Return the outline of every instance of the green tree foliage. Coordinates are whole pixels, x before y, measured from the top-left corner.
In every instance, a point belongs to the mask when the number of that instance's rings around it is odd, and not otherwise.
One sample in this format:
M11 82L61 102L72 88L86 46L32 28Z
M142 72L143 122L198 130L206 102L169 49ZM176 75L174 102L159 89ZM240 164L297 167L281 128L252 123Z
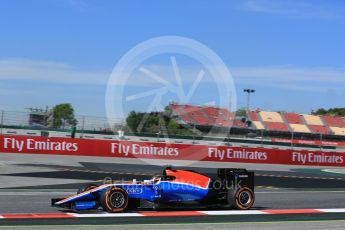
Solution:
M178 133L176 134L185 136L189 136L193 135L193 131L191 129L187 129L183 127L181 127L178 132Z
M165 116L161 113L140 113L133 111L130 112L126 119L127 126L132 132L149 133L158 133L166 129L169 134L182 135L192 135L193 131L184 127L179 124L173 119L170 118L171 111L166 108L164 112ZM165 127L160 126L160 123L165 126ZM138 129L140 125L142 125L141 129ZM159 122L162 118L164 121Z
M51 109L51 114L49 120L50 127L51 126L57 128L64 128L67 126L73 126L77 124L77 122L75 118L73 106L72 105L68 103L63 103L65 104L59 104L53 107L52 111Z
M134 111L131 111L127 117L126 120L127 125L131 131L132 130L134 133L137 129L138 125L139 125L142 118L139 114Z
M321 108L311 113L314 115L327 115L342 116L342 117L345 116L345 108L331 108L327 110L328 109Z
M235 112L235 116L240 117L245 117L246 115L246 109L245 108L241 108L239 109Z
M171 119L168 124L167 127L168 131L172 134L178 134L180 129L180 126L175 120Z
M164 112L166 116L170 116L172 114L172 110L170 106L166 106L164 110Z
M127 125L133 133L134 132L142 132L157 133L159 130L159 114L157 113L140 113L133 111L131 111L127 117L126 120ZM142 126L142 127L139 126L143 125Z

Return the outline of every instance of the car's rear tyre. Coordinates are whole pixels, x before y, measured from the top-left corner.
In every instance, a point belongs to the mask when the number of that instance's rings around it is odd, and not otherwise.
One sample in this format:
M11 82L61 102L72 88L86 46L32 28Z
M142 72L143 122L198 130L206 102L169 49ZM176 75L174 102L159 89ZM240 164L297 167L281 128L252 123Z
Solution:
M128 195L126 191L121 188L116 187L112 187L106 190L105 190L101 193L100 200L101 205L104 210L111 213L122 212L127 208L128 204Z
M97 185L93 184L87 184L83 185L78 189L77 194L83 193L84 192L95 188L98 187Z
M243 188L238 189L234 195L233 200L233 207L236 209L245 210L250 209L253 205L255 201L255 197L254 193L251 189L247 187L243 187Z

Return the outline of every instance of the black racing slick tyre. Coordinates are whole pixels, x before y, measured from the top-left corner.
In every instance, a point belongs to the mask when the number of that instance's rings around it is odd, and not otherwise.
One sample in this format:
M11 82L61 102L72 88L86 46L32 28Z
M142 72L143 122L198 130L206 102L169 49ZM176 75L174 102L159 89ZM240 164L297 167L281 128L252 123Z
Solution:
M78 189L77 194L83 193L84 192L95 188L98 187L97 185L93 184L87 184L83 185Z
M103 209L107 212L113 213L122 212L127 208L128 204L128 195L126 191L121 188L116 187L112 187L108 189L103 191L100 196L100 202Z
M232 205L235 209L244 210L250 209L253 205L255 201L255 197L254 193L251 189L247 187L243 187L243 188L238 189L235 193L233 197L233 203Z

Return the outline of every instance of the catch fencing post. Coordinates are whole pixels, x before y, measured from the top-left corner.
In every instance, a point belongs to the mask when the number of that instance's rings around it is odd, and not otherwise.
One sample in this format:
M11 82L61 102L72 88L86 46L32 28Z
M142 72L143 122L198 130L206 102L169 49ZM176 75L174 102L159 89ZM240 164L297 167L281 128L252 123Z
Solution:
M82 125L81 134L81 138L83 138L84 134L84 130L85 120L85 116L82 116Z
M3 124L4 116L4 112L2 109L1 114L1 126L0 133L2 136L3 130Z
M320 151L322 152L323 148L323 144L322 141L323 143L322 133L320 133Z
M193 126L193 132L192 130L193 136L193 145L195 142L195 123Z

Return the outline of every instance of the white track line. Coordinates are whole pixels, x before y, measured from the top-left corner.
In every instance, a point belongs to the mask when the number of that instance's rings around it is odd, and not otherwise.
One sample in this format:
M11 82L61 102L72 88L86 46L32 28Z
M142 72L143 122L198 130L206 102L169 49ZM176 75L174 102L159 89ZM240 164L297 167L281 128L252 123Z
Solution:
M316 210L326 213L345 213L345 209L316 209Z
M234 210L225 210L221 211L199 211L202 213L208 215L245 215L262 214L268 214L261 211L255 210L244 210L240 211Z
M68 214L70 215L77 218L81 218L96 217L138 217L143 216L142 214L138 213L101 213L87 214L69 213Z
M345 193L345 191L336 191L338 190L332 191L326 191L328 190L323 191L303 190L301 191L256 191L255 194L295 194L304 193L302 194L309 193Z
M297 214L335 213L345 213L345 208L338 208L336 209L289 209L267 210L230 210L208 211L192 211L196 216L213 215L221 215L225 216L238 215L282 215L292 213ZM87 213L83 214L77 213L65 213L66 218L70 217L75 218L96 218L117 217L121 218L132 217L146 217L153 216L160 217L175 216L170 214L175 212L172 212L163 211L161 212L158 211L153 214L152 212L130 213ZM29 218L36 219L48 218L53 218L54 215L58 216L57 218L64 218L58 215L60 213L50 213L42 214L28 213L30 214L6 214L12 217L8 217L4 214L0 215L0 219L12 218L18 215L17 219ZM177 213L180 216L184 216L182 211ZM187 217L189 212L186 212ZM20 217L24 215L26 217Z

